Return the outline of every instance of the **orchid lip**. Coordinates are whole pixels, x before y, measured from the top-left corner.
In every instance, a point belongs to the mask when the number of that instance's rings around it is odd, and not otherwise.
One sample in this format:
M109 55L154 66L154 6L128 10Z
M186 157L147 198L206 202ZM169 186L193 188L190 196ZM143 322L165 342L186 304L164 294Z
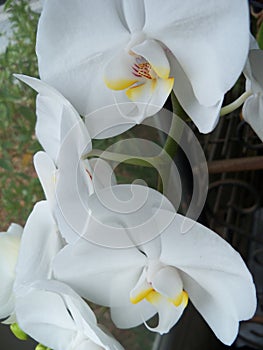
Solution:
M136 304L140 302L145 299L146 300L152 304L153 304L157 303L160 298L163 297L162 295L151 287L148 288L141 291L134 297L130 297L130 300L132 304ZM188 304L189 297L187 291L183 290L174 298L167 298L167 299L170 303L176 307L179 307L180 305L184 305L184 309Z

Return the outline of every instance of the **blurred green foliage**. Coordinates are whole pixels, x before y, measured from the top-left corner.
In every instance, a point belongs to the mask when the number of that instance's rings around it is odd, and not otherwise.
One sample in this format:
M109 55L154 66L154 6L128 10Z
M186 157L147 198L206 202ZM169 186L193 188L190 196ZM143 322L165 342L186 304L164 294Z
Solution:
M35 93L30 89L17 81L12 74L17 73L21 73L34 76L38 76L37 61L35 53L35 41L36 31L39 14L32 11L27 0L13 0L6 3L5 8L9 15L12 31L9 44L5 52L0 54L0 167L1 227L2 231L7 228L10 222L24 223L35 202L40 198L43 198L42 191L32 165L32 155L41 148L40 147L34 136L35 120Z

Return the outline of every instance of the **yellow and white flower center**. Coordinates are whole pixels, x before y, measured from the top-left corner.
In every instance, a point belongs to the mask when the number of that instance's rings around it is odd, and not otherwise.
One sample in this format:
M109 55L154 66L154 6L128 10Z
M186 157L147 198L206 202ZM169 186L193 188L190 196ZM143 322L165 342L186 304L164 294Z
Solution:
M157 77L150 63L145 60L141 57L137 57L136 59L136 63L132 66L132 72L135 77L149 79L156 79Z
M148 103L150 100L156 105L162 105L165 101L173 88L174 78L170 76L170 70L169 63L161 61L156 63L150 61L143 56L135 53L131 49L129 51L115 56L104 69L104 82L109 89L117 91L124 91L129 100L136 102L144 102Z
M188 302L189 299L188 294L185 290L183 290L177 295L173 298L169 298L162 295L158 292L153 289L153 288L149 287L148 289L145 289L139 292L136 296L130 297L130 299L131 303L136 304L140 302L145 299L153 305L159 302L161 298L166 298L166 300L172 304L177 307L181 305L185 308L187 306Z

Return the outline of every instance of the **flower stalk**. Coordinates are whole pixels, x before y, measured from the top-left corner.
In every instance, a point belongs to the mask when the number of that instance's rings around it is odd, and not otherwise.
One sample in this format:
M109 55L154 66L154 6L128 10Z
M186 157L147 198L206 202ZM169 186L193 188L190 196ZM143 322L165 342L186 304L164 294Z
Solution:
M220 116L224 116L232 112L237 109L246 101L248 97L252 95L252 91L246 91L234 101L231 103L221 108L220 115Z

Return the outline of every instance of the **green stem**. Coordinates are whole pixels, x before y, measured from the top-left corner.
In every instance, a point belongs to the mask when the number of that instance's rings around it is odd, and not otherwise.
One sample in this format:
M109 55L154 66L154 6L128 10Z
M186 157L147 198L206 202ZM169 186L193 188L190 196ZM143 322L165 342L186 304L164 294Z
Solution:
M173 91L171 95L172 106L173 112L176 116L173 115L170 128L169 133L162 151L159 157L163 162L166 167L166 176L169 177L169 172L171 165L171 160L173 160L177 152L178 146L178 142L175 142L180 140L183 130L183 124L178 122L178 117L185 121L188 117L183 109L179 103ZM159 174L158 179L157 189L159 192L163 192L163 185ZM167 154L171 158L167 160Z
M174 140L179 140L183 130L182 130L178 124L177 120L178 117L173 116L168 136L162 152L164 153L168 153L169 156L173 159L177 151L178 145L176 141ZM182 108L173 92L172 91L171 96L171 97L173 113L183 119L185 119L187 116Z
M234 101L231 103L221 108L220 115L221 116L223 116L232 112L238 108L245 102L248 97L252 95L252 91L246 91Z
M130 165L134 165L148 167L155 167L159 163L158 158L160 157L143 157L137 158L132 156L132 155L116 153L97 149L93 149L90 153L86 154L82 157L84 159L93 157L97 157L106 160L110 161L114 161L120 163L122 162Z

